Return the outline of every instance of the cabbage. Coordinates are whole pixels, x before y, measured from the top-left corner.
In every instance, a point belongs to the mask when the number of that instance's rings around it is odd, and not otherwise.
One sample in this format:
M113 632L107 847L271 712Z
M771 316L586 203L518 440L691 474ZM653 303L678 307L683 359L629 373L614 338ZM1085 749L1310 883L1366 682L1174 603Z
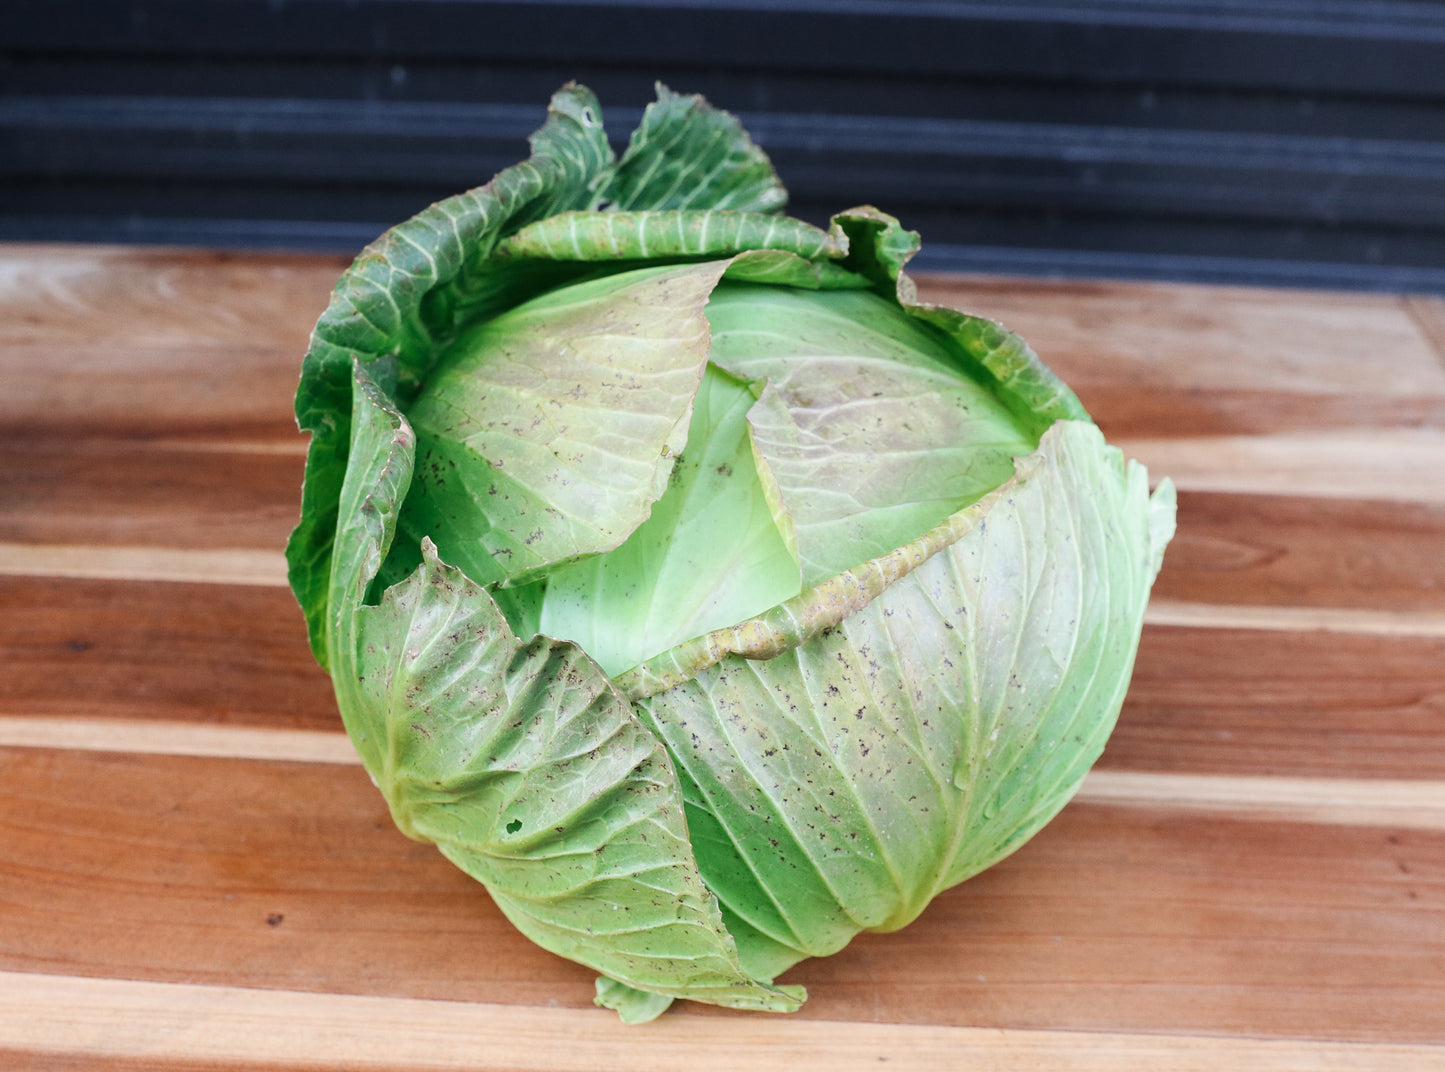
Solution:
M840 213L826 230L777 214L786 197L767 159L730 115L662 88L620 158L610 149L593 95L573 85L556 94L528 160L394 228L365 250L339 282L306 354L296 412L310 442L301 521L287 547L291 581L355 747L400 827L474 876L529 939L599 972L598 1001L636 1022L657 1015L676 997L774 1012L796 1009L804 991L772 980L799 960L838 952L857 932L902 928L938 894L1012 852L1063 807L1104 747L1128 685L1146 601L1174 523L1173 491L1107 445L1074 395L1018 337L986 319L919 302L903 269L919 239L872 207Z

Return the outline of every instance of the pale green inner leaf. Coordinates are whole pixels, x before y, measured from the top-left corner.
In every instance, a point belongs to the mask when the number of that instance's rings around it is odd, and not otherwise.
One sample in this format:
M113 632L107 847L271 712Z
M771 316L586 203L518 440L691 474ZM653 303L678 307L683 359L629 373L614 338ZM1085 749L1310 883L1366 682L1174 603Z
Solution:
M563 288L472 331L412 409L419 439L417 485L400 522L409 538L433 537L445 555L481 583L514 585L502 604L517 629L575 641L612 676L686 641L766 612L803 589L906 543L1009 478L1013 457L1033 447L995 397L963 373L946 340L870 293L806 291L722 280L723 261L704 265L632 271ZM697 383L700 349L714 357Z
M1005 481L1013 473L1012 458L1037 446L989 389L966 376L947 342L936 332L870 292L856 291L807 292L724 281L716 290L706 312L713 329L712 360L736 374L768 384L750 418L756 445L795 529L805 585L815 583L905 543Z
M799 568L778 530L754 466L746 416L756 401L750 385L709 365L696 400L686 449L674 468L671 483L645 523L617 550L571 563L551 572L541 606L539 627L544 634L575 641L612 676L687 639L762 612L800 592Z
M674 457L685 444L690 410L708 352L709 330L702 310L727 261L642 269L569 286L539 297L470 331L451 349L407 414L419 439L415 483L404 509L400 527L411 543L430 535L444 555L482 583L521 579L550 565L618 546L641 523L666 486Z

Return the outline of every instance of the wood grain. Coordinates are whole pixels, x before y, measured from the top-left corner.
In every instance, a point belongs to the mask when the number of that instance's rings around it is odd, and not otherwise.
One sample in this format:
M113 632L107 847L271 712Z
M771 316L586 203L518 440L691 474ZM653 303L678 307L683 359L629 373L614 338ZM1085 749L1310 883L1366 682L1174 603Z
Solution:
M337 716L330 680L311 657L300 612L288 590L277 587L12 576L0 584L0 656L8 670L0 679L0 713L174 719L309 728L336 728Z
M1377 502L1445 503L1445 469L1439 462L1445 455L1445 428L1426 428L1312 433L1285 433L1267 436L1224 436L1121 440L1116 443L1126 456L1144 462L1155 479L1167 475L1181 490L1332 497Z
M1231 605L1181 602L1161 597L1146 607L1145 625L1154 625L1297 632L1323 632L1400 637L1445 637L1445 612L1427 611L1387 611L1303 606Z
M932 276L920 287L923 296L1001 321L1018 332L1070 384L1111 439L1265 435L1273 433L1360 428L1445 428L1445 319L1438 299L1223 287L1078 281L1052 282L961 276ZM1387 375L1373 375L1363 370L1387 366Z
M1320 607L1439 612L1445 605L1445 503L1359 501L1354 499L1192 492L1179 495L1178 528L1153 592L1155 598L1233 606Z
M0 310L10 327L9 342L50 346L120 344L156 351L258 347L299 357L320 309L324 309L336 279L351 259L346 257L111 246L44 244L10 244L0 247Z
M1076 798L1082 803L1148 807L1158 810L1228 814L1237 818L1445 831L1445 781L1417 779L1403 780L1221 775L1182 775L1095 768L1088 774Z
M1132 383L1103 382L1074 385L1089 413L1111 441L1170 437L1255 436L1284 432L1310 432L1367 428L1445 428L1445 399L1437 395L1402 396L1349 393L1304 395L1286 390L1212 389L1151 384L1146 391Z
M1183 772L1416 778L1445 776L1445 638L1155 625L1146 628L1124 712L1102 762L1113 769ZM0 586L0 654L10 669L0 680L0 714L177 720L310 729L335 729L338 720L329 680L312 660L291 593L282 588L19 576Z
M432 850L401 837L341 731L329 680L311 658L280 555L296 512L305 444L289 414L301 353L344 258L89 247L0 246L0 640L0 1067L30 1069L158 1070L718 1068L1445 1069L1445 388L1445 305L1438 298L925 276L924 296L965 306L1016 327L1075 388L1113 441L1180 486L1180 529L1159 578L1119 728L1076 800L1044 832L995 869L941 896L915 924L790 971L813 995L800 1015L780 1019L685 1007L640 1030L591 1007L592 975L525 942L480 889Z
M1411 295L1404 298L1405 306L1441 361L1445 366L1445 298L1435 295Z
M918 922L896 934L861 938L837 957L802 964L787 975L812 991L803 1018L971 1026L1227 1032L1260 1036L1426 1041L1445 1038L1445 979L1438 971L1445 883L1438 861L1445 831L1271 822L1212 814L1077 804L1003 865L939 898ZM405 840L390 824L384 806L358 767L25 749L1 752L0 811L5 873L24 879L0 906L0 970L342 993L588 1007L591 974L528 945L481 891L431 849Z
M623 1027L605 1014L494 1005L352 997L13 975L0 977L0 1009L8 1014L0 1039L29 1048L14 1053L17 1069L82 1067L69 1064L31 1064L26 1058L67 1061L80 1053L86 1069L131 1070L141 1067L173 1072L223 1068L494 1070L498 1072L633 1072L645 1047L649 1068L662 1072L728 1072L740 1068L780 1067L831 1072L894 1066L925 1072L980 1066L1003 1072L1029 1072L1042 1068L1073 1072L1192 1072L1235 1066L1265 1072L1316 1072L1329 1068L1373 1070L1438 1067L1442 1050L1433 1046L1392 1044L1371 1046L1248 1039L894 1026L767 1019L740 1034L732 1021L678 1015L640 1030Z
M1445 638L1158 627L1145 630L1121 718L1100 763L1109 769L1262 775L1415 778L1445 778Z
M198 583L284 587L287 582L286 562L282 552L239 549L164 548L149 546L103 546L99 545L0 543L0 574L62 578L106 579L141 582Z
M81 716L0 716L0 747L65 749L130 754L165 755L332 764L351 766L362 762L339 722L331 730L150 719L101 718Z
M1096 393L1104 427L1113 435L1154 435L1149 412L1170 417L1169 429L1237 434L1307 426L1440 424L1445 377L1431 299L1210 287L1037 281L936 276L923 278L922 294L1004 321L1022 333L1091 406ZM289 434L289 403L309 331L345 258L94 247L10 246L0 249L0 314L11 328L0 354L0 375L9 390L0 400L0 425L31 430L74 425L152 435L162 428L214 433L234 428ZM1390 376L1361 376L1382 354L1390 365ZM1276 418L1262 425L1247 418L1251 409ZM1192 411L1191 427L1179 428L1180 411Z
M45 437L64 429L76 434L147 438L162 434L278 439L296 434L289 406L296 388L301 350L240 346L154 349L144 345L106 342L66 345L9 341L0 351L0 378L8 388L0 400L0 423L10 436Z
M1145 400L1159 387L1189 388L1212 394L1229 390L1278 391L1308 398L1319 395L1393 397L1445 396L1445 368L1438 359L1438 347L1402 297L1233 287L1076 281L1049 281L933 276L920 286L920 295L999 321L1023 335L1033 347L1067 382L1085 394L1092 383L1129 386ZM1384 362L1389 375L1361 375Z
M1174 811L1197 811L1326 824L1387 826L1404 829L1445 830L1445 781L1176 774L1104 769L1090 771L1075 799L1084 803L1100 803ZM0 747L53 748L117 753L356 765L361 763L345 732L162 721L30 715L0 717Z
M6 344L0 348L0 427L40 435L62 426L150 436L162 427L215 433L226 428L283 435L295 430L288 413L310 329L345 261L332 258L101 247L11 246L0 250L0 317L7 325Z
M288 453L250 449L265 443L199 443L44 436L0 438L0 544L208 548L280 549L298 518L305 442L298 434L290 437Z

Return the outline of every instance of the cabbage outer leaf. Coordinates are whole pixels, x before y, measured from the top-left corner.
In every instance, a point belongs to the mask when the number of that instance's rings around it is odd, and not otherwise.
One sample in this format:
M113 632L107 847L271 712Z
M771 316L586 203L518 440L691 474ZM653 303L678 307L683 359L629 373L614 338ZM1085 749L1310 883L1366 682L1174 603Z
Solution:
M1018 478L973 512L961 536L853 612L804 631L810 638L764 661L724 655L682 683L639 700L637 707L668 746L683 777L690 829L704 879L723 901L748 968L771 975L800 958L835 953L859 930L894 930L913 919L935 894L996 862L1024 842L1066 803L1102 750L1129 681L1148 591L1173 523L1173 492L1167 482L1150 498L1145 471L1106 445L1094 425L1067 420L1047 432L1036 455L1020 460Z
M409 498L402 529L416 545L422 536L446 533L451 542L441 544L448 557L480 583L521 582L556 564L617 547L648 517L686 443L689 419L708 356L709 330L703 309L727 264L726 260L626 271L545 295L483 324L460 340L449 362L437 370L407 415L420 437L416 494Z
M762 212L780 211L788 198L766 155L752 143L739 122L728 112L710 107L700 96L675 94L659 83L656 102L649 107L639 128L634 132L606 195L609 206L619 211L710 209Z
M444 200L391 229L366 248L342 276L312 335L295 403L299 427L310 435L300 521L287 546L289 580L306 617L313 652L323 667L330 668L327 628L332 549L338 524L346 522L337 508L349 465L352 368L355 363L394 362L383 378L385 391L398 404L409 403L432 370L433 363L467 325L481 322L587 270L587 265L491 256L500 242L531 224L566 212L596 210L605 205L636 210L683 210L701 206L743 213L775 213L787 198L768 161L732 116L707 104L701 97L675 94L661 85L621 161L608 144L597 99L587 88L570 84L552 97L545 124L531 137L532 157L499 173L488 184ZM706 181L686 188L701 173Z
M391 538L415 447L410 427L384 393L358 364L351 424L353 460L341 498L346 519L335 544L329 641L343 719L369 773L386 798L399 829L417 839L435 843L448 858L483 883L510 920L537 944L599 970L614 981L605 995L626 1018L658 1014L668 998L685 997L742 1008L790 1011L805 997L797 987L775 987L744 972L714 896L701 880L688 839L680 790L668 753L596 664L576 645L540 636L527 643L517 640L490 594L460 571L442 563L427 540L421 567L372 607L361 602Z

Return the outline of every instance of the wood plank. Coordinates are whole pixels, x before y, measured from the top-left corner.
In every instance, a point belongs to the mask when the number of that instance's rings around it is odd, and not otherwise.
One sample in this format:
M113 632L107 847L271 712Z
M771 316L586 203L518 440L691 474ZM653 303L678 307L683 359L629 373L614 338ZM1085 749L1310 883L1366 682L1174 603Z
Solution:
M1054 283L924 275L923 293L1004 320L1022 332L1080 393L1112 436L1263 432L1289 428L1441 424L1445 376L1416 307L1386 296L1104 283ZM0 423L38 433L70 424L136 435L167 428L200 432L234 427L250 434L284 435L291 429L287 414L307 336L345 262L344 258L229 254L101 247L0 246L0 311L13 331L0 355L0 377L9 389L0 402ZM1377 374L1381 355L1388 355L1390 376Z
M281 552L234 549L173 549L0 543L0 574L27 577L283 587L287 585L286 562ZM1206 628L1256 629L1358 633L1386 636L1445 636L1445 611L1428 610L1380 611L1369 608L1351 608L1194 602L1154 596L1145 612L1145 624L1182 625Z
M1153 599L1241 606L1364 608L1445 612L1445 503L1381 503L1332 498L1191 492L1179 496L1178 528L1154 588Z
M290 413L304 348L281 353L262 347L205 347L166 349L117 343L33 344L8 342L0 351L0 380L7 388L0 396L0 423L9 435L42 437L56 434L151 437L164 432L198 435L273 438L295 434L295 425Z
M832 1023L768 1017L741 1034L731 1019L676 1015L642 1028L618 1024L608 1013L433 1001L356 997L7 974L0 975L0 1045L27 1046L29 1055L12 1049L17 1070L33 1068L26 1057L63 1061L78 1054L106 1069L128 1068L133 1060L169 1072L241 1062L254 1069L353 1069L416 1068L519 1072L713 1072L770 1066L802 1070L847 1070L899 1065L918 1072L982 1066L1000 1072L1211 1072L1222 1067L1248 1068L1255 1072L1315 1072L1327 1068L1374 1070L1441 1067L1445 1052L1433 1045L1349 1044L1270 1040Z
M10 543L0 543L0 575L154 582L285 587L288 583L284 552L228 548L216 549Z
M1404 829L1445 830L1445 781L1169 774L1097 769L1088 775L1076 797L1079 802L1160 809L1229 813L1248 818L1329 824L1389 826ZM156 721L28 716L0 718L0 747L51 748L109 752L354 765L360 761L344 732Z
M343 729L318 730L156 720L43 716L0 716L0 747L43 748L306 763L357 765L361 762Z
M162 247L0 243L0 315L8 323L7 343L58 346L102 343L153 350L259 348L294 355L297 370L310 330L351 257L267 252L219 251Z
M338 719L329 679L311 657L300 612L287 588L244 585L141 583L39 577L13 577L0 584L0 658L7 670L0 678L0 713L13 714L153 718L334 729Z
M43 435L61 427L146 435L163 428L207 432L231 429L246 434L284 435L294 430L288 414L308 336L345 261L337 258L114 247L0 245L0 317L7 325L6 346L0 349L0 422L9 432Z
M241 579L259 571L242 557L228 569L222 562L171 555L172 550L199 548L281 548L295 520L301 478L300 437L292 437L295 451L249 452L234 445L208 449L193 443L89 441L67 444L0 440L0 571L199 580L197 569L225 571ZM1445 558L1435 552L1445 536L1445 514L1439 501L1379 503L1328 497L1187 491L1180 498L1180 525L1155 594L1182 601L1282 605L1291 602L1314 606L1437 609L1445 604ZM1218 442L1209 442L1177 477L1184 482L1225 482L1265 478L1228 470L1241 462ZM1420 468L1445 470L1445 450L1438 459L1428 451L1435 437L1414 438ZM1382 472L1397 462L1383 450L1355 468ZM87 548L109 545L127 549L123 557L87 555ZM1429 488L1406 487L1404 496L1429 498ZM1275 473L1286 493L1297 472ZM274 562L260 571L278 580L285 572ZM145 566L140 544L156 547L152 563ZM1368 480L1373 497L1386 493L1387 485ZM1312 472L1306 480L1318 484L1323 475ZM1182 450L1155 444L1153 451Z
M239 549L201 549L0 543L0 575L98 580L286 587L287 565L282 552ZM1386 636L1445 637L1445 610L1430 609L1435 601L1426 599L1425 609L1387 610L1351 607L1193 601L1157 594L1157 590L1145 612L1145 624L1234 629L1353 633ZM1371 592L1362 595L1387 603L1392 592ZM1313 593L1317 600L1337 593L1334 589L1322 586ZM1213 594L1207 589L1200 594L1206 598ZM1419 595L1430 596L1428 587Z
M1404 300L1407 308L1419 326L1424 336L1430 341L1442 366L1445 367L1445 299L1435 295L1409 295Z
M1207 628L1310 632L1324 632L1407 637L1445 637L1445 611L1381 611L1290 606L1249 606L1194 603L1154 598L1146 609L1144 620L1147 625L1186 626Z
M1217 287L1077 281L1060 282L938 275L920 278L923 295L999 320L1018 330L1076 391L1110 439L1252 435L1366 427L1445 428L1445 362L1434 358L1445 349L1445 319L1426 298Z
M1255 436L1214 436L1123 440L1116 443L1126 456L1144 462L1154 480L1167 476L1183 490L1341 498L1383 502L1445 503L1445 428L1359 430Z
M1380 427L1412 428L1445 427L1445 397L1425 395L1407 396L1360 394L1310 394L1244 389L1210 390L1188 387L1152 386L1146 391L1127 383L1106 382L1073 385L1095 421L1111 441L1133 438L1205 437L1220 435L1258 436L1279 433Z
M1134 808L1076 805L1003 865L940 897L918 922L898 934L861 938L839 956L798 966L788 977L811 988L806 1018L1000 1027L1222 1033L1329 1039L1428 1041L1445 1033L1445 979L1437 970L1445 945L1445 832L1264 822ZM592 999L589 973L533 948L516 934L482 891L428 848L408 841L391 827L384 805L358 767L12 749L0 754L0 823L4 870L18 880L0 907L0 970L347 993L586 1008Z
M1445 830L1445 781L1323 778L1288 778L1276 776L1184 775L1095 769L1088 775L1076 798L1080 803L1146 807L1162 810L1228 814L1241 819L1392 827L1399 829Z
M1142 389L1167 384L1207 388L1388 396L1445 395L1445 373L1412 307L1394 296L1249 288L1076 281L1066 282L926 274L919 277L921 295L1004 321L1022 333L1067 380L1133 384ZM148 248L11 244L0 246L0 313L11 327L6 346L90 347L100 340L128 358L153 351L242 348L270 354L294 376L310 330L349 258L263 253L226 253ZM1386 354L1392 375L1367 375L1377 368Z
M160 549L153 548L10 544L0 543L0 575L97 580L284 587L287 583L285 559L279 551ZM1262 605L1197 602L1154 596L1145 611L1145 624L1204 628L1348 633L1382 636L1445 637L1445 611L1428 610L1381 611L1370 609L1282 605Z
M1445 397L1445 367L1411 308L1400 298L1388 295L1213 286L1074 281L1059 282L966 276L929 276L921 280L920 294L1001 321L1020 333L1065 380L1085 394L1096 383L1128 384L1145 400L1159 387L1192 388L1209 393L1238 390L1368 398Z
M282 548L298 513L302 470L301 437L292 437L296 452L252 453L229 445L219 450L188 444L80 440L72 444L0 441L0 569L15 573L48 571L49 547L151 546L163 552L151 577L164 579L164 550L197 548L276 549ZM1445 558L1435 552L1445 537L1445 511L1439 501L1378 502L1388 489L1383 483L1371 487L1371 502L1300 494L1292 473L1283 473L1274 494L1185 490L1180 497L1179 529L1156 588L1158 596L1186 601L1436 610L1445 605ZM1176 475L1185 483L1263 478L1236 472L1239 460L1211 442ZM97 555L86 576L136 576L134 568ZM1379 472L1395 463L1382 451L1365 464ZM1423 464L1445 470L1445 452L1425 458ZM1418 501L1428 494L1412 485L1403 494ZM62 571L75 576L83 563L75 561Z
M1154 626L1145 629L1121 718L1100 762L1105 769L1305 777L1445 778L1445 639Z
M299 512L305 441L296 433L290 453L236 449L244 444L225 444L225 449L206 449L206 444L89 438L0 438L0 543L143 546L159 548L282 548Z
M1445 558L1437 550L1445 541L1445 510L1436 503L1367 503L1344 499L1187 492L1180 496L1179 528L1155 587L1148 620L1161 623L1237 628L1272 628L1437 636L1445 629ZM0 535L18 535L38 542L0 541L0 574L235 584L285 585L285 564L279 549L293 520L273 499L294 489L282 476L264 495L241 494L242 504L227 510L225 494L208 498L205 481L186 486L179 502L163 487L148 501L122 476L95 487L90 501L101 504L90 514L80 493L48 493L58 483L0 500ZM127 538L152 537L156 546L126 545Z
M1125 708L1102 762L1114 770L1389 778L1445 777L1445 637L1430 635L1300 632L1158 624L1146 626ZM156 584L18 576L0 587L0 652L9 669L0 682L0 715L168 720L331 730L338 725L329 679L312 660L297 607L285 588L200 584Z

